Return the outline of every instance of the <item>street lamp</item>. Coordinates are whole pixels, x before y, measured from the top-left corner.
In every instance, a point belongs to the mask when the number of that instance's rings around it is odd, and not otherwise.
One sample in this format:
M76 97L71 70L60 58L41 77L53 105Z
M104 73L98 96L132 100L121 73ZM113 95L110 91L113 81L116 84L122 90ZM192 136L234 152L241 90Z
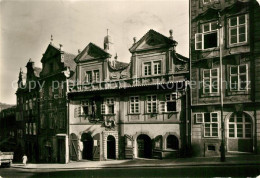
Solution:
M225 155L225 131L224 126L223 109L223 83L222 79L223 75L222 70L222 48L223 30L221 23L221 16L219 11L218 13L218 20L219 38L219 50L220 68L220 94L221 116L221 144L220 148L221 154L221 162L224 162L226 160Z

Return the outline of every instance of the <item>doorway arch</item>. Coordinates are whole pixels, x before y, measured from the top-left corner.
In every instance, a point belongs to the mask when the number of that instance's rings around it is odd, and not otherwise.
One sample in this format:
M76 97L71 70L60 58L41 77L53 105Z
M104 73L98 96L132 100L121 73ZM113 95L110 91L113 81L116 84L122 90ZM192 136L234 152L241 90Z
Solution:
M116 159L116 144L115 137L111 135L110 134L107 138L107 159Z
M152 156L152 143L151 139L148 135L142 134L137 137L137 141L138 157L141 158L151 158Z
M179 142L178 138L174 135L168 135L167 139L166 140L166 148L169 149L175 150L179 150Z
M93 139L90 133L83 133L81 137L81 142L82 140L83 144L82 159L91 160L93 159Z
M235 112L230 115L230 117L227 123L227 134L228 142L227 147L228 145L228 151L241 152L253 152L253 121L251 116L245 112Z

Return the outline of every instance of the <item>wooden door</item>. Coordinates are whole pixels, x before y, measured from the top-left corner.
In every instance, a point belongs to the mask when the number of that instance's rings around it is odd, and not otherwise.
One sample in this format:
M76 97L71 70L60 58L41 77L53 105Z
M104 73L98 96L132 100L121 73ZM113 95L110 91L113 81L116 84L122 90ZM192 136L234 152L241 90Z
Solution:
M125 159L133 159L133 138L128 135L125 135Z
M100 160L100 134L96 134L93 138L93 160Z
M70 160L77 161L78 159L78 139L76 135L75 134L71 134L70 137Z

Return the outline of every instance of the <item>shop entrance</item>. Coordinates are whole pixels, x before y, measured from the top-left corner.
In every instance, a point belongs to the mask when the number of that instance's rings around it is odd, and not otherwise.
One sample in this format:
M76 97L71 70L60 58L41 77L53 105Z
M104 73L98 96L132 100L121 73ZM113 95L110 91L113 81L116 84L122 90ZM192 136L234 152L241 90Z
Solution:
M82 143L83 141L83 146L82 159L92 160L93 158L93 140L92 136L88 133L83 133L81 139Z

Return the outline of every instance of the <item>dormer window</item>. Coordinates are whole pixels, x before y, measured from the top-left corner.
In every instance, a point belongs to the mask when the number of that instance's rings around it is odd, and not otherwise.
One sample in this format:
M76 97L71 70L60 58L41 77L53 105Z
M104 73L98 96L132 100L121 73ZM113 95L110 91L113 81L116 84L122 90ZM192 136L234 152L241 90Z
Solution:
M159 60L160 61L155 61L147 62L143 63L143 72L144 76L157 75L161 74L161 61Z
M94 72L94 81L97 82L99 81L99 70L94 70L93 74Z
M91 83L92 81L92 71L87 71L85 74L85 82L87 83Z
M215 48L219 46L217 23L215 20L214 22L206 23L201 25L202 29L202 33L196 33L195 36L195 50L203 50Z
M146 76L151 75L151 62L148 62L144 63L144 75Z

